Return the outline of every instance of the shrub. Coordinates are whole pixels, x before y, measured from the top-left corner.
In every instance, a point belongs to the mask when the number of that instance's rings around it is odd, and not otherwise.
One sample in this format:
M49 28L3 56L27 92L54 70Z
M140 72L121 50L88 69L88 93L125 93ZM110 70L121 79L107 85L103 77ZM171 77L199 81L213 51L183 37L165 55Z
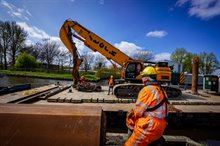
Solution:
M112 74L114 77L115 78L120 78L120 74L113 68L103 68L99 69L96 73L96 76L99 78L104 79L108 79Z
M35 58L31 55L25 52L19 55L17 60L16 61L15 66L16 70L32 71L36 66L37 68L37 63Z

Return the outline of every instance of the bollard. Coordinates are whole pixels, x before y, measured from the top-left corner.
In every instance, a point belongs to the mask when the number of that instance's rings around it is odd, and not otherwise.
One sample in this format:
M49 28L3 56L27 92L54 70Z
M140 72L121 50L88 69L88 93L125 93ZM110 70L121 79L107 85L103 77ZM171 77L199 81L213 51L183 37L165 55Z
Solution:
M198 73L199 61L199 57L195 57L193 58L192 73L192 84L191 91L192 89L192 94L198 94L197 88L198 89L197 85L198 81Z

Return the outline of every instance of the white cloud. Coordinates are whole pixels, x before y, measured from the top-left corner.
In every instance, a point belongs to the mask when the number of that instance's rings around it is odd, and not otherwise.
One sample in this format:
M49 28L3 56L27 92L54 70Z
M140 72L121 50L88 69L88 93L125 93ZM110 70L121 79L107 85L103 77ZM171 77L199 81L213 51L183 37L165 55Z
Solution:
M165 53L160 53L155 55L154 57L154 61L157 61L155 62L159 61L170 60L170 58L171 54L169 53L163 52Z
M185 4L187 2L191 0L179 0L176 2L176 6L181 6Z
M25 43L27 46L34 45L34 42L32 40L28 39L27 40L26 38Z
M220 75L220 69L216 69L213 74L214 75Z
M51 37L46 33L46 32L42 30L37 28L38 27L33 26L29 26L26 22L17 22L17 24L27 32L29 37L31 37L37 39L43 39Z
M124 41L119 42L121 43L115 43L114 46L119 49L123 52L129 56L132 56L130 55L134 54L134 52L140 51L142 48L133 43L128 42Z
M45 31L38 28L37 27L28 25L26 22L17 22L17 26L18 25L26 31L28 35L28 38L26 42L27 45L33 45L34 43L34 41L32 40L41 41L44 39L48 39L48 38L52 41L58 42L56 43L60 45L60 48L64 47L63 43L61 42L60 38L59 38L55 36L51 36L45 32Z
M220 15L220 0L178 0L176 4L178 6L182 6L186 3L189 2L191 6L192 7L190 7L188 12L190 16L195 16L205 20L212 18L216 16Z
M61 41L59 37L55 36L51 36L45 32L45 31L34 26L31 26L29 25L25 22L17 22L18 25L22 28L28 33L28 37L29 37L27 41L26 42L27 45L34 44L34 42L32 40L42 41L40 40L45 39L50 39L50 40L55 42L61 47L59 48L62 52L62 50L67 49ZM86 51L87 48L85 46L83 42L75 38L73 38L73 39L76 44L76 46L80 54L81 54Z
M146 36L150 37L154 37L161 38L167 35L168 33L167 32L162 30L161 31L155 30L157 31L151 31L146 34Z
M33 16L32 15L27 9L26 12L29 16Z
M27 20L28 22L29 18L27 17L32 16L31 14L27 9L23 8L19 8L10 3L6 2L8 1L2 0L1 0L0 5L1 5L7 9L8 11L7 10L8 14L9 14L13 17L20 18L18 19Z

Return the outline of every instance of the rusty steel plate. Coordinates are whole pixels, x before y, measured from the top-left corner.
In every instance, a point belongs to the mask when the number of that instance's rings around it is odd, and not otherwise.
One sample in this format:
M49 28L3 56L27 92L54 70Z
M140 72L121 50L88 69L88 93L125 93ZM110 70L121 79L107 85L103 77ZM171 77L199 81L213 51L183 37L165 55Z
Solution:
M42 145L49 146L49 145L54 146L92 145L96 146L99 145L104 145L105 133L105 128L103 114L101 107L94 107L79 105L73 105L69 106L63 105L40 105L4 104L0 104L0 145L15 146L38 146Z

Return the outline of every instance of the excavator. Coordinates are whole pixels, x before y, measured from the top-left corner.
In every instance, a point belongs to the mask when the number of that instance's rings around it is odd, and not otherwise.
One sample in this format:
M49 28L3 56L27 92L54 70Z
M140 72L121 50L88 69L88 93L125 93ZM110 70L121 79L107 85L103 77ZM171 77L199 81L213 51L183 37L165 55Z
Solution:
M149 66L149 63L142 60L137 60L130 57L111 44L83 26L77 22L69 19L68 18L60 28L60 38L69 51L73 56L73 73L72 71L74 84L73 86L77 86L79 79L79 68L82 61L79 57L78 53L77 48L73 39L73 37L83 42L85 46L86 46L95 52L97 51L104 56L113 64L114 68L118 71L125 82L121 84L115 84L113 91L114 95L118 98L137 98L139 92L144 86L144 84L141 84L141 78L140 74L142 70L146 67L146 62ZM169 67L167 62L160 62L156 63L150 62L152 66L154 66L157 72L157 81L165 84L162 86L167 93L169 97L178 97L181 93L180 89L169 86L171 79L171 68ZM122 67L120 68L116 65L117 64Z

